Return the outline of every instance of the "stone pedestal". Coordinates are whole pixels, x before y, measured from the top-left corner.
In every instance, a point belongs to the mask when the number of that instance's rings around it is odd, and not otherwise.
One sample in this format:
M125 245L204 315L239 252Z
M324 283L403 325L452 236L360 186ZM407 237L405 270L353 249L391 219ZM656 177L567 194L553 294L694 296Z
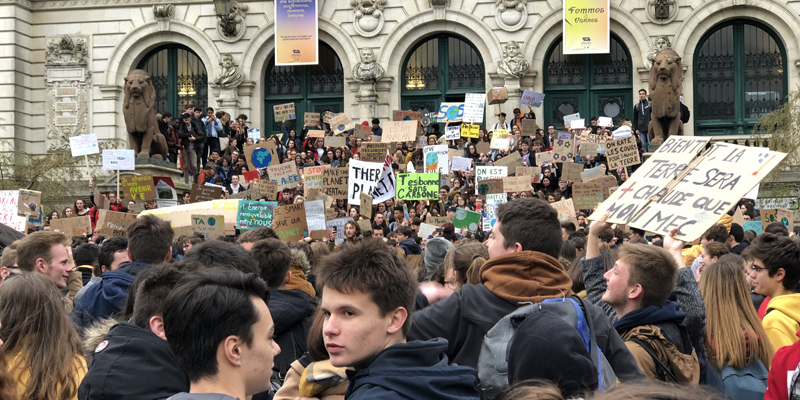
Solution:
M47 43L45 65L45 124L47 151L55 151L69 148L69 138L89 133L88 120L90 98L91 72L88 68L88 36L65 36L48 38Z
M372 117L377 116L377 111L378 95L376 89L376 85L373 83L360 83L358 93L356 94L356 98L358 105L358 110L357 114L351 118L351 122L356 123L360 123L364 120L370 121Z
M141 158L137 157L135 160L135 170L131 171L120 171L120 177L147 175L171 178L178 192L191 190L191 185L185 185L182 177L182 173L176 164L168 161L163 161L150 158ZM105 181L96 184L98 190L102 192L115 192L117 188L117 178L116 171L112 171L111 177Z
M234 118L239 114L240 102L238 92L238 88L223 88L212 84L212 93L214 96L217 104L217 108L224 110L230 114Z

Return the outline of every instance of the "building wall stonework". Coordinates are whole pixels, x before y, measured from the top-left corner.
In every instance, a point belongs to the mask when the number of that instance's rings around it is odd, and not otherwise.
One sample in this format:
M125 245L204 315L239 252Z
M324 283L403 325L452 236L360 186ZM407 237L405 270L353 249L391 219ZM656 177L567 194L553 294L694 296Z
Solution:
M245 82L238 90L238 103L226 112L248 114L253 125L259 128L272 109L265 109L265 75L273 50L274 2L243 2L246 6L243 37L233 42L221 39L212 1L184 1L176 3L160 0L78 0L68 1L0 0L0 139L16 149L34 153L47 152L47 96L45 59L48 40L65 35L87 38L91 81L87 98L89 114L87 131L96 133L99 139L127 138L122 113L122 80L152 49L172 42L190 47L204 63L211 83L221 70L222 54L231 54L244 73ZM542 92L546 52L562 33L562 2L557 0L502 0L502 7L494 0L450 0L446 2L423 0L387 0L371 8L358 1L356 7L348 0L319 0L319 37L339 55L345 75L344 112L353 120L361 121L376 116L386 120L401 103L403 62L415 44L434 33L457 34L473 44L484 61L486 88L507 85L512 99L502 107L509 113L524 88ZM717 24L738 18L757 21L771 28L781 40L786 51L788 68L785 72L790 90L800 85L800 37L796 28L800 23L800 3L783 0L708 0L676 1L670 9L671 17L665 21L653 19L650 0L611 0L611 31L625 44L631 56L633 99L638 89L647 86L646 59L658 37L666 34L687 67L684 76L684 104L693 109L693 57L700 38ZM521 79L498 76L497 62L502 59L504 45L515 40L531 67ZM351 76L361 48L372 48L384 74L374 85L358 82ZM172 16L157 18L152 5L173 4ZM217 107L217 88L209 87L209 106ZM694 132L690 123L685 128L686 135ZM489 114L489 124L496 118Z

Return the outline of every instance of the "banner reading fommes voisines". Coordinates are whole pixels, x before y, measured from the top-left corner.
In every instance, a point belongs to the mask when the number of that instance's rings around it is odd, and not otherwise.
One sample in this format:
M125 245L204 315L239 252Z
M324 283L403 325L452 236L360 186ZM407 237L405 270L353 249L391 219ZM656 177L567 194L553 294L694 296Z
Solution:
M563 24L563 54L596 54L609 53L610 45L610 27L609 0L564 0L563 11L564 15Z
M275 48L275 65L291 65L318 64L318 7L317 0L275 0L275 19L274 26Z

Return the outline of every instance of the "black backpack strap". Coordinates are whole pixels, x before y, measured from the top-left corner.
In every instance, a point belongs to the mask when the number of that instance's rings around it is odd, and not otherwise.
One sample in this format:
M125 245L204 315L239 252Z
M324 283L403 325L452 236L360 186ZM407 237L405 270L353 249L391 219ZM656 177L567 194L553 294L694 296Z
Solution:
M675 376L663 363L658 357L650 346L645 342L637 338L631 338L630 340L642 347L651 357L655 363L658 377L659 380L666 382L666 377L669 377L672 383L679 383L678 379Z

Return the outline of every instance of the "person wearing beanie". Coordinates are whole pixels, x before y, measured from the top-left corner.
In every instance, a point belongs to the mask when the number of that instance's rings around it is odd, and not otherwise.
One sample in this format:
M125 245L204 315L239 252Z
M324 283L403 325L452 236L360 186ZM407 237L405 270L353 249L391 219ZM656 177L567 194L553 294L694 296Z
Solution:
M528 379L541 379L553 382L561 391L564 398L580 398L585 393L598 389L598 372L578 331L552 312L535 312L527 317L520 325L509 347L508 370L508 379L511 386Z
M454 245L450 241L441 237L437 237L427 241L424 256L424 264L427 271L423 281L429 281L431 276L438 266L442 264L447 253Z

